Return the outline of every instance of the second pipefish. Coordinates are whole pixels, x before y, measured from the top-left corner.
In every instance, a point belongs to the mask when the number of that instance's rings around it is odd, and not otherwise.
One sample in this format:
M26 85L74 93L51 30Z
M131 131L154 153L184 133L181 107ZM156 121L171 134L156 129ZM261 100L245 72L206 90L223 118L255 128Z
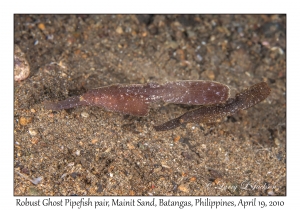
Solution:
M215 122L220 119L226 116L229 116L234 114L240 110L244 110L249 108L259 103L265 99L270 94L271 90L265 82L261 82L250 87L237 94L236 94L235 98L228 99L226 103L216 105L206 106L202 106L197 109L189 111L179 117L166 122L161 125L155 126L154 127L156 131L164 131L173 129L185 123L189 123L193 122L200 123L208 123Z

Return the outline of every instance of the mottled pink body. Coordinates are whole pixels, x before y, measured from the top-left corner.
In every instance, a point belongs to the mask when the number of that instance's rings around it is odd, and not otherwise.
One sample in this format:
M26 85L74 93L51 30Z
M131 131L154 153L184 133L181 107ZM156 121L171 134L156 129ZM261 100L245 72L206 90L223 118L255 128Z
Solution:
M215 122L223 117L231 115L237 112L237 111L247 109L257 104L265 99L270 94L271 90L265 82L261 82L250 87L237 94L235 98L230 98L226 103L209 106L203 106L197 109L187 112L181 116L177 118L171 120L163 124L158 126L153 127L158 131L163 131L173 129L179 126L184 123L195 122L200 123L208 123Z
M100 106L105 108L110 111L118 112L138 116L146 116L148 113L150 104L158 101L162 101L168 103L198 105L207 105L225 102L229 96L229 88L225 85L220 83L209 81L195 80L197 81L183 81L169 82L161 85L156 83L149 83L144 85L140 84L124 85L113 85L90 90L81 96L76 96L56 103L50 102L45 102L45 108L55 110L67 109L81 105Z

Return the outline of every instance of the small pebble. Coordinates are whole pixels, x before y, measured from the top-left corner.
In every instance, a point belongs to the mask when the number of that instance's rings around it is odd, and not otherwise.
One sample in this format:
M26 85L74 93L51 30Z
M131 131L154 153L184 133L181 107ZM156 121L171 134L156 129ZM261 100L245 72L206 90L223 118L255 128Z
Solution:
M199 54L196 55L196 59L199 63L200 62L203 60L203 57Z
M21 50L18 45L15 45L14 54L14 80L16 81L20 81L25 79L29 76L30 72L30 67L27 60L25 55Z
M221 184L222 179L220 178L216 178L214 181L214 182L217 186L220 182Z
M214 80L215 79L215 75L213 71L211 70L207 70L206 73L207 77L211 80Z
M182 61L184 61L186 58L185 52L181 49L177 49L176 54L177 56L178 54L177 58Z
M70 167L74 166L74 162L72 162L67 165Z
M54 114L52 112L49 114L48 115L49 118L53 118L54 116Z
M142 35L144 37L148 36L147 35L147 32L143 32Z
M274 196L275 194L273 190L269 190L268 193L269 196Z
M270 47L270 46L269 42L265 41L263 41L262 44L263 46Z
M163 162L162 160L161 165L163 168L167 168L170 169L170 165L169 167L164 160Z
M173 141L176 142L178 142L180 140L180 136L178 135L175 137L174 137Z
M131 33L133 37L134 35L134 38L137 34L136 31L132 31Z
M195 182L196 181L196 177L191 177L190 180L191 182Z
M118 26L116 30L117 33L119 34L123 34L123 30L122 27Z
M172 41L168 43L168 46L173 49L177 49L179 45L178 44L177 42L173 41Z
M279 47L273 47L272 46L271 51L276 51L281 55L285 54L284 53L284 51Z
M189 173L183 172L180 174L184 177L186 177L188 174Z
M108 148L103 152L108 153L111 151L111 147Z
M92 139L91 142L92 144L96 144L98 141L98 139L94 138L96 139Z
M186 187L188 186L186 186L182 184L183 185L179 185L178 188L179 190L186 193L189 192L188 188Z
M38 178L34 178L31 182L36 185L40 183L42 181L42 177L36 177Z
M78 156L80 156L80 150L78 150L74 153Z
M43 23L39 23L38 26L39 29L44 30L45 30L45 25Z
M127 143L128 150L129 149L131 150L136 148L135 147L133 144L129 143Z
M195 39L197 36L195 32L190 30L187 31L188 37L188 38L193 39Z
M33 144L37 144L39 139L37 137L33 137L31 140L32 145Z
M275 138L275 144L278 146L280 146L280 140L277 138Z
M19 120L20 125L24 126L32 122L32 118L30 117L21 117Z
M29 187L27 194L30 196L41 196L42 194L42 192L33 186Z
M67 176L67 173L65 173L61 176L61 180L62 179Z
M81 115L83 118L88 118L89 116L90 115L86 112L82 112Z
M54 39L54 35L53 34L49 34L48 36L47 34L47 40L53 40Z
M171 167L167 165L163 164L162 163L162 167L165 168L170 169Z
M199 74L197 70L193 69L192 71L191 69L191 78L198 80L199 78Z
M37 131L33 130L35 129L29 128L29 130L28 130L30 135L32 136L36 136L37 135Z

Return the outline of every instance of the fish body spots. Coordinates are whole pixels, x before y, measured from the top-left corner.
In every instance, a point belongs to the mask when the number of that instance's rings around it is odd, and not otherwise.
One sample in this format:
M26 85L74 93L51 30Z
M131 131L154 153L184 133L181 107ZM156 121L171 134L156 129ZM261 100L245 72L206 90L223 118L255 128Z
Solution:
M215 122L226 116L231 115L237 112L237 111L247 109L251 107L264 100L270 94L271 90L265 82L261 82L250 87L237 94L235 98L228 99L226 103L214 105L206 106L201 106L200 108L187 112L181 116L158 126L154 126L156 131L162 131L169 130L175 128L179 126L183 123L195 122L208 123Z
M180 104L201 105L206 105L225 102L229 96L229 88L225 85L217 82L198 80L200 81L193 81L171 82L166 84L165 87L166 93L173 93L171 94L162 94L163 101L170 103Z
M45 108L52 108L56 110L71 108L82 105L99 106L104 107L106 110L118 112L125 114L140 116L146 116L148 113L150 103L154 103L160 101L167 103L198 105L206 105L225 102L228 98L229 94L229 88L225 85L217 82L198 80L189 80L185 81L168 82L164 84L153 83L143 84L119 85L119 84L92 89L75 99L76 103L74 101L67 99L64 102L50 103Z
M133 90L128 90L124 88L120 89L119 86L111 86L95 89L89 91L83 95L84 101L88 104L92 106L97 106L104 107L107 111L118 112L125 114L129 114L137 116L146 116L148 112L149 108L149 104L146 100L144 101L144 97L138 94L134 94Z
M186 81L168 82L161 85L156 83L125 85L113 85L90 90L82 95L71 97L63 101L56 102L44 102L45 108L57 111L64 109L68 109L83 105L96 106L104 107L106 110L126 114L137 116L144 116L148 115L150 104L159 101L167 103L197 105L205 105L197 109L187 112L181 116L158 126L153 127L158 131L173 129L184 123L193 122L199 122L206 123L215 122L226 116L231 115L240 110L247 109L264 100L269 95L271 90L265 82L259 83L248 88L237 94L235 98L229 98L229 90L228 86L216 82L199 80L195 81Z

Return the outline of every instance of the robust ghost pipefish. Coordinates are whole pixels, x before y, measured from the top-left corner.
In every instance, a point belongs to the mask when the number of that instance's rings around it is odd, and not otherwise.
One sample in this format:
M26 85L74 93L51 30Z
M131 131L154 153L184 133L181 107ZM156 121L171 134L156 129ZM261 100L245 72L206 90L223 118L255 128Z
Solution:
M226 103L222 104L207 106L201 106L200 108L186 112L186 113L179 117L171 120L161 125L155 126L154 127L156 131L164 131L173 129L185 123L195 122L200 123L208 123L215 122L220 119L226 116L229 116L234 114L240 110L244 110L249 108L259 103L265 99L270 94L271 90L265 82L261 82L250 87L237 94L236 94L235 98L228 99Z
M104 107L107 111L119 112L123 114L127 114L137 116L145 116L149 113L150 104L158 101L162 101L166 103L197 105L208 105L225 102L229 96L229 90L228 86L217 82L198 80L187 80L183 81L169 82L163 84L154 83L142 84L120 85L120 84L102 87L90 90L80 96L73 96L63 101L55 102L45 102L44 104L45 108L57 111L64 109L68 109L83 105Z

